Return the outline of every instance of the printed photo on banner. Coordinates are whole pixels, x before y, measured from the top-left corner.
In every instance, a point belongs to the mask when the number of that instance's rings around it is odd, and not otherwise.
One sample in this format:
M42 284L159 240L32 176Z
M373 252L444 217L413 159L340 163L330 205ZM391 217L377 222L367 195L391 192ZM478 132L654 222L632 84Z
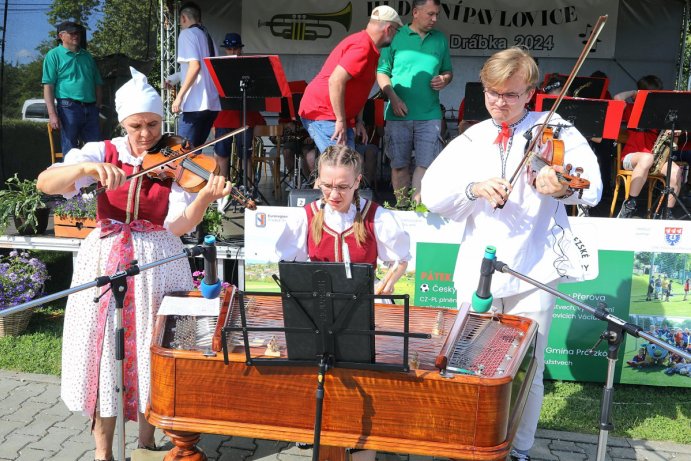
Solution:
M689 333L687 329L691 329L691 300L687 288L691 288L691 260L691 242L685 237L691 225L684 221L637 220L633 223L603 218L589 218L570 220L575 235L580 235L580 230L584 225L597 229L599 273L596 279L558 286L560 291L589 306L606 309L608 313L639 326L671 346L689 349ZM594 347L607 325L576 306L558 300L554 311L552 327L545 356L546 376L554 379L603 382L606 376L606 342ZM680 357L642 339L627 335L620 347L615 373L615 382L678 387L691 387L687 365Z

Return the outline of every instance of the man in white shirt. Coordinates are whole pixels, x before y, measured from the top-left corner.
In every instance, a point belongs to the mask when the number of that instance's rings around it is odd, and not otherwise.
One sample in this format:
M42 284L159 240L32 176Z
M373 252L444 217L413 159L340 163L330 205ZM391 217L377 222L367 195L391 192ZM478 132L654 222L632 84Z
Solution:
M201 22L201 9L195 4L190 2L183 5L180 11L179 23L181 30L178 38L177 61L181 65L180 79L182 84L172 105L173 113L183 113L178 123L178 134L188 139L193 146L198 146L205 142L218 112L221 108L218 93L206 67L202 62L205 57L214 56L218 54L213 41ZM169 79L168 84L175 84L174 79Z
M549 123L562 125L560 138L564 143L564 163L583 168L583 177L590 181L589 188L577 191L578 181L566 179L562 165L530 163L531 174L521 165L528 131L535 137L536 127L546 118L546 113L528 111L526 107L535 91L539 76L537 64L525 50L515 47L495 53L487 60L480 73L486 106L491 118L470 127L443 150L428 169L422 180L422 202L432 211L466 224L454 274L454 281L459 301L469 301L477 283L485 247L491 245L496 247L496 256L511 268L532 278L555 287L558 283L578 280L583 274L579 251L575 248L564 204L594 206L601 200L602 184L597 159L585 139L576 128L555 114ZM502 313L530 318L539 325L535 350L536 370L510 455L511 461L529 461L543 397L544 355L556 297L507 274L496 273L492 281L493 307ZM515 170L519 173L514 183L509 182Z

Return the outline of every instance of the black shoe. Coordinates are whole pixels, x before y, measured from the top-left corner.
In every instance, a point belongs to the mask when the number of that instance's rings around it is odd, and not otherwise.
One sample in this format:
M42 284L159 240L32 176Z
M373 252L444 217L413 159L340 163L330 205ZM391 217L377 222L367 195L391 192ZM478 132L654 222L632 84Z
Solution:
M616 218L631 218L636 214L637 208L636 202L630 199L624 202L620 211Z
M512 461L529 461L531 460L530 456L517 451L518 450L512 449L509 455L509 459Z

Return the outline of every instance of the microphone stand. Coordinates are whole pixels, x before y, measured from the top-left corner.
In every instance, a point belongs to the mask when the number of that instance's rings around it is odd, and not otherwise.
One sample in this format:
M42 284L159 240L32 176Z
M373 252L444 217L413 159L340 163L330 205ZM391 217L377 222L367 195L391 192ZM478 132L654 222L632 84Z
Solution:
M124 301L127 291L127 277L138 275L141 272L179 259L197 256L204 253L204 249L200 245L190 248L186 248L178 254L139 266L136 260L126 269L111 275L100 276L93 281L9 308L0 313L0 317L41 305L89 288L110 285L115 303L116 320L115 341L115 348L116 370L117 416L116 427L118 431L117 448L119 461L126 461L125 449L124 392L124 376L123 367L125 356L124 346L125 330L123 326L123 309ZM98 302L99 298L104 295L107 291L95 298L93 302Z
M606 340L608 344L608 364L606 381L602 395L599 428L600 428L596 460L605 461L608 434L614 427L611 421L611 413L614 391L613 384L615 367L618 356L619 347L626 333L637 338L642 338L672 353L678 354L687 360L691 361L691 354L671 346L665 342L647 333L639 326L625 321L611 314L605 309L592 307L577 300L510 268L507 264L500 261L495 261L494 266L497 271L511 275L574 305L588 312L598 319L607 322L607 329L601 334L600 338L591 350L595 349L602 340Z

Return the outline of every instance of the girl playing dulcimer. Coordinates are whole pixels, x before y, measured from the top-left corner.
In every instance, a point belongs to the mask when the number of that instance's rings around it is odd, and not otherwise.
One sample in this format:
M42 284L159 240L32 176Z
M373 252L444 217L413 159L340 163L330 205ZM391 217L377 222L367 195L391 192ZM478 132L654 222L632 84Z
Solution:
M374 294L393 294L396 281L405 273L410 256L410 237L401 227L393 213L370 201L360 198L358 191L362 177L362 162L359 153L344 145L334 145L326 148L319 158L317 184L323 195L321 199L304 206L305 213L289 220L277 243L277 253L281 261L313 261L367 263L376 266L378 259L390 265L387 273L374 289ZM353 461L374 461L376 452L371 450L354 452Z

